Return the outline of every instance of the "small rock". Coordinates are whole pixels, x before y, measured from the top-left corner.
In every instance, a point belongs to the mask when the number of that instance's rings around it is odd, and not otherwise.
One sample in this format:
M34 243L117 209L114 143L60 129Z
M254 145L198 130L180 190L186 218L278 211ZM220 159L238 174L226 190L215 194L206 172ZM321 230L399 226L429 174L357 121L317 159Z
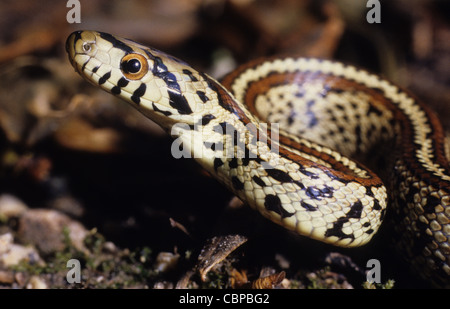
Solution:
M158 272L164 272L174 268L178 261L180 257L181 256L177 253L165 252L161 252L157 255L156 260L156 262L155 267Z
M14 278L17 283L20 287L24 287L27 281L28 276L29 275L23 272L17 272L14 276Z
M35 275L31 277L27 285L26 286L27 289L47 289L48 287L45 281L38 276Z
M43 263L38 253L31 247L27 247L13 243L13 236L9 233L5 233L7 234L0 235L0 264L8 267L9 266L17 265L21 260L27 260L31 263Z
M103 250L105 250L105 252L112 253L118 252L117 251L118 249L114 243L110 241L106 241L103 246Z
M165 281L158 281L160 282L156 282L153 287L155 289L173 289L174 287L173 288L173 283Z
M12 284L14 281L14 273L12 271L8 271L0 270L0 283L7 284Z
M39 251L44 254L49 254L63 250L65 246L64 237L64 230L66 227L69 231L69 236L73 246L79 250L83 251L87 250L84 246L83 242L84 238L88 235L88 231L78 222L71 219L67 216L55 210L41 209L31 209L24 213L19 220L19 227L18 234L24 243L30 243L36 246Z
M13 237L11 233L5 233L7 234L0 235L0 254L3 254L8 251L10 247L13 242Z
M9 219L14 217L18 217L25 212L28 208L23 202L16 197L12 195L8 194L4 194L0 195L0 218Z

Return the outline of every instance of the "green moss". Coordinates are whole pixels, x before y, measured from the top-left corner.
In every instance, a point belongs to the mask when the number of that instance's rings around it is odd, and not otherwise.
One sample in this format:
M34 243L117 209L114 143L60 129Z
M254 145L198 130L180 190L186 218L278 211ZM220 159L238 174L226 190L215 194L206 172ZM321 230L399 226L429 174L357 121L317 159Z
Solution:
M229 288L229 277L226 271L224 271L221 267L217 269L209 272L208 272L207 276L207 280L206 282L202 282L201 287L201 288L206 289L224 289Z
M362 285L364 289L390 289L394 288L395 280L391 279L390 279L383 283L370 283L367 281L365 281Z
M87 250L81 251L74 247L70 238L70 234L68 229L63 229L64 249L51 256L46 257L46 264L40 265L24 260L17 265L10 268L17 272L22 272L32 275L53 275L52 282L60 282L50 288L109 288L146 287L147 283L155 278L156 274L152 269L151 265L152 261L152 250L147 247L142 248L132 252L127 249L122 250L114 248L106 248L105 243L105 238L95 230L90 231L89 235L85 238L84 243ZM80 262L82 282L78 284L67 283L66 276L68 271L67 262L71 259L76 259Z

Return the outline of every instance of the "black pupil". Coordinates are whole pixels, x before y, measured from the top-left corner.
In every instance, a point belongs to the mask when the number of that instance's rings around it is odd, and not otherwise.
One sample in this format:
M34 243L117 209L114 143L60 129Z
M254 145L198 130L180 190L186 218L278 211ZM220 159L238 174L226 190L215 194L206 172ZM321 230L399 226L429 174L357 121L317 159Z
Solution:
M141 64L139 60L135 59L130 59L123 64L123 70L129 73L137 73L139 72L141 68Z

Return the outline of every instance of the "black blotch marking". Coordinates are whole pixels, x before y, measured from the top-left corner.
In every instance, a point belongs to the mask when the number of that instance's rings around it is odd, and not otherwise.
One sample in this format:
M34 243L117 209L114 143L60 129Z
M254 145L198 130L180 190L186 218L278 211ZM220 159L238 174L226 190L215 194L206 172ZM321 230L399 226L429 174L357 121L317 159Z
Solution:
M224 162L219 158L215 158L214 161L214 170L217 171L217 170L220 166L224 165Z
M381 117L383 113L381 112L383 111L381 111L376 108L375 108L373 104L369 104L369 109L367 111L367 115L369 115L373 113L380 117Z
M332 228L327 230L325 234L325 236L329 237L330 236L335 236L341 239L347 238L354 239L354 235L352 234L348 235L342 232L343 225L347 222L352 218L360 218L363 207L362 203L359 200L352 205L350 210L346 215L346 216L338 218L338 220L334 223ZM365 232L371 234L373 231L368 230L368 231Z
M214 152L216 148L216 143L212 142L204 142L204 146L207 148L212 149Z
M353 240L354 236L352 235L348 235L342 232L342 230L343 224L347 222L349 220L344 217L340 217L333 225L333 227L329 229L325 232L325 236L328 237L334 236L340 238L338 239L352 238Z
M381 88L375 87L370 89L374 91L375 91L382 95L385 95L385 93Z
M335 106L338 110L343 111L345 110L345 107L343 105L337 104Z
M201 123L204 127L205 126L212 120L217 118L215 116L211 114L207 114L207 115L202 116Z
M238 163L237 158L233 157L228 163L229 168L236 168L238 167Z
M344 92L344 89L340 88L328 88L327 92L329 93L333 93L340 94Z
M262 187L265 187L266 185L264 181L259 177L257 176L253 176L252 178L255 183Z
M88 59L82 66L81 68L81 72L84 72L86 66L89 61Z
M190 80L194 82L198 81L198 80L193 74L193 72L187 69L183 69L182 72L189 77Z
M96 73L100 67L101 66L96 66L98 67L94 67L92 71L94 73Z
M253 160L260 164L262 161L262 159L256 154L252 152L245 146L244 149L244 158L242 158L242 165L247 167L251 160Z
M98 84L100 85L104 84L111 76L111 71L106 73L99 79Z
M424 208L424 212L429 214L435 212L435 207L441 204L441 203L440 199L434 196L428 196L427 199L427 204L422 208Z
M173 114L169 111L164 111L160 109L156 106L154 102L152 102L152 107L155 112L158 112L166 116L169 116Z
M292 125L294 121L294 117L296 113L295 112L291 112L287 119L288 123L289 127L290 126Z
M360 218L363 207L361 202L357 201L352 205L350 210L346 215L346 216L338 218L338 220L334 223L332 228L328 229L324 235L328 237L333 236L340 238L338 239L343 239L347 238L354 239L354 235L352 234L348 235L344 233L343 233L342 229L344 224L349 221L350 218Z
M305 114L306 114L309 119L308 126L308 128L311 128L317 125L318 124L318 120L314 113L311 109L311 108L315 103L315 101L313 100L311 100L307 102L307 110Z
M317 211L317 207L314 206L303 201L301 201L301 206L307 210L308 211Z
M203 103L205 103L209 100L207 96L206 97L206 93L202 91L197 91L196 93L200 99L201 99Z
M195 129L199 129L196 127L201 126L206 126L212 120L216 118L215 116L211 114L209 114L202 116L202 117L194 126Z
M115 95L117 95L121 93L121 89L117 86L115 86L111 89L111 93Z
M363 207L362 203L359 200L352 205L350 210L346 215L347 218L360 218Z
M100 32L99 34L101 38L102 38L110 42L113 46L122 50L128 53L130 53L134 52L132 48L123 42L117 39L113 36L107 33Z
M169 100L169 104L178 111L179 114L192 114L192 109L191 109L189 104L186 99L180 92L181 91L175 91L170 88L168 88Z
M144 50L148 57L153 60L154 64L152 71L152 74L157 77L162 79L166 83L169 97L169 103L173 108L177 109L178 113L183 114L191 114L192 112L191 108L185 97L182 94L178 83L175 75L169 71L167 67L164 63L161 58L155 56L148 50Z
M304 97L305 93L306 92L302 89L301 91L295 93L295 97L300 98ZM292 107L291 105L290 107Z
M139 104L140 104L140 98L145 94L147 86L143 83L141 83L141 85L134 91L132 97L131 95L131 99L134 103Z
M129 80L125 79L127 78L121 77L119 80L117 85L121 88L125 87L129 84Z
M271 168L273 169L266 169L267 174L271 177L280 182L293 182L293 179L285 172L277 169Z
M375 198L374 200L374 204L372 208L374 210L378 211L382 209L379 203Z
M233 140L234 146L238 146L240 139L240 132L238 131L233 127L234 128L233 135Z
M233 187L237 190L243 190L244 188L244 183L241 182L237 176L232 176L231 180L232 182Z
M324 187L320 189L316 187L310 187L306 188L306 192L305 192L310 198L320 200L323 198L328 198L332 197L334 190L333 188L325 185Z
M217 92L217 87L215 83L216 82L214 82L204 73L201 72L199 73L200 75L204 80L207 84L210 89L216 92Z
M272 211L278 214L283 218L289 217L295 214L296 213L291 213L286 211L281 205L281 201L278 196L270 194L265 197L265 200L264 205L267 210Z
M307 171L306 169L302 168L301 168L298 170L306 176L311 178L312 179L318 179L319 177L319 175L315 173Z
M221 134L231 136L233 140L233 146L237 147L244 152L242 159L239 152L239 156L242 160L242 165L247 166L251 160L252 160L260 164L263 160L256 154L250 151L245 144L239 140L241 135L239 131L232 125L226 122L221 122L213 127L213 131ZM222 142L220 150L225 148ZM237 149L235 154L238 154Z
M233 145L235 146L239 146L240 138L240 133L237 129L237 128L232 125L227 123L228 122L222 122L217 125L213 127L213 131L221 134L231 136L233 141Z
M306 190L306 194L311 198L316 199L320 199L321 197L320 190L314 187L308 187Z
M289 182L294 183L302 189L306 188L305 187L301 182L293 180L289 175L289 174L285 172L274 168L270 166L264 169L267 173L269 177L270 176L276 180L280 182ZM259 163L261 160L257 162Z

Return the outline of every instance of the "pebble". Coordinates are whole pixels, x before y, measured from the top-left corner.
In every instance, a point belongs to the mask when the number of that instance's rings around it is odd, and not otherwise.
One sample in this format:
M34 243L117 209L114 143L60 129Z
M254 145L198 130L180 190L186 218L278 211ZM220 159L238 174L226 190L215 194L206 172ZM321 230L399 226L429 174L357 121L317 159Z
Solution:
M83 243L84 239L88 234L88 232L82 224L55 210L43 209L30 209L23 214L19 220L19 224L18 235L23 242L32 244L44 255L49 254L63 250L66 245L64 238L64 231L66 227L69 231L69 237L74 247L81 251L87 250Z
M14 196L9 194L3 194L1 195L0 196L0 218L8 219L16 217L18 217L24 213L28 208L21 200Z
M47 289L48 287L46 283L43 279L38 276L34 275L29 280L29 281L26 286L27 289Z
M165 252L161 252L157 255L156 259L155 268L158 272L165 272L175 267L180 257L181 256L177 253Z
M0 236L0 264L1 264L7 267L17 265L20 261L25 260L29 261L31 263L43 263L39 255L34 248L13 243L13 237L11 233L7 233Z
M11 271L0 270L0 283L7 284L12 284L14 281L14 273Z

